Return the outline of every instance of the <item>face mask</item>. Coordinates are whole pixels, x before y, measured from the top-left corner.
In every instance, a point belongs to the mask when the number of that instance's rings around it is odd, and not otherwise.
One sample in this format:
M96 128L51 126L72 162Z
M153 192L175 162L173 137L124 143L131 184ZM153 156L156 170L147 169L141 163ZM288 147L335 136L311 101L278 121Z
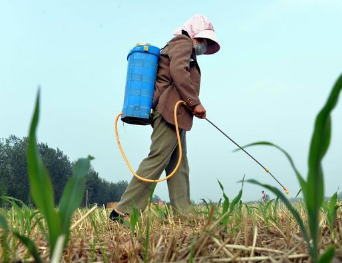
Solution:
M200 44L195 44L194 46L196 55L200 55L204 54L207 50L207 44L206 40L202 40L204 41Z

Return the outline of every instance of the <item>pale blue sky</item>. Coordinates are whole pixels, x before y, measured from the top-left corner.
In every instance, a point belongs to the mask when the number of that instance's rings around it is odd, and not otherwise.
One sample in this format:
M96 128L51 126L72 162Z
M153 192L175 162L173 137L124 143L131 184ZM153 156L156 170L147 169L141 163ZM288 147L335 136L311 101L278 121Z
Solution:
M212 21L221 44L220 52L212 56L198 57L202 72L201 99L207 110L207 117L241 145L262 140L274 142L289 152L302 173L306 176L308 150L316 114L324 104L333 84L342 70L342 0L218 1L114 1L90 1L86 0L64 1L36 1L0 0L0 137L5 138L12 134L22 137L27 135L28 129L38 85L41 85L41 117L39 125L38 139L52 147L58 147L73 160L90 154L96 158L92 164L100 176L110 181L131 180L131 175L123 160L115 142L114 127L115 116L122 110L127 64L126 55L136 42L149 42L161 48L172 36L173 30L181 25L194 14L204 14ZM187 134L192 198L197 201L203 198L219 201L221 194L217 179L221 181L229 197L234 197L241 187L237 183L244 175L276 186L275 181L242 152L233 153L234 145L203 120L195 120L193 129ZM327 195L331 195L342 183L342 149L342 106L340 102L333 114L332 144L324 160ZM250 153L272 172L290 190L292 198L300 187L284 155L272 148L256 147L249 149ZM132 164L136 168L149 151L151 127L120 125L121 142ZM246 184L244 190L243 201L259 199L262 188ZM157 186L156 194L168 201L166 182Z

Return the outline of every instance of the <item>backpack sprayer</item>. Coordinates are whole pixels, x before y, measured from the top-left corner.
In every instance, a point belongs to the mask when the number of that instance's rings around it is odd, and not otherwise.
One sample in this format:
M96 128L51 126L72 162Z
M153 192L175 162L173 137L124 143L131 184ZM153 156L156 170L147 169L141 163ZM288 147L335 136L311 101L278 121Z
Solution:
M179 149L179 156L177 164L175 168L170 174L163 178L157 180L147 179L135 173L124 152L119 139L117 124L120 117L123 122L138 125L146 125L150 124L153 114L152 103L153 97L159 58L160 53L160 49L147 43L138 43L129 53L127 57L128 65L124 103L122 113L118 114L115 120L115 128L116 140L121 153L130 171L136 178L145 182L156 183L167 180L175 174L180 165L182 157L182 147L179 132L177 114L177 109L181 104L187 107L186 103L180 99L174 107L174 113L175 127ZM204 118L213 126L264 169L267 173L271 175L276 182L282 187L286 194L290 192L276 179L274 175L251 155L227 135L213 123L209 119Z

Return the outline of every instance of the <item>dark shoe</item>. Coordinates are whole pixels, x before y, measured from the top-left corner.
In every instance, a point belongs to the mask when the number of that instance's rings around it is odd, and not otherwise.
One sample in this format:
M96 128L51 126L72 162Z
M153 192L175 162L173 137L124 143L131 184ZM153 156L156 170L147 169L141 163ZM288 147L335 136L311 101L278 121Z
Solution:
M109 218L109 219L115 222L117 222L121 224L125 223L123 222L129 220L129 214L119 214L114 208L113 211L110 213Z

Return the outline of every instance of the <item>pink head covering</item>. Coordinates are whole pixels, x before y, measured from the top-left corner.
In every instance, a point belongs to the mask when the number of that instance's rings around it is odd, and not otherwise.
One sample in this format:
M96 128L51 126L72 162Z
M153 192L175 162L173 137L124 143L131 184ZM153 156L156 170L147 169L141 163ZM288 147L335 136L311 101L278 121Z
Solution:
M182 30L186 31L192 39L193 38L203 38L212 40L208 42L207 52L204 54L213 54L219 51L220 47L219 43L212 24L205 16L198 14L196 15L195 15L187 21L186 21L184 25L176 29L174 33L175 36L178 35L182 34Z

